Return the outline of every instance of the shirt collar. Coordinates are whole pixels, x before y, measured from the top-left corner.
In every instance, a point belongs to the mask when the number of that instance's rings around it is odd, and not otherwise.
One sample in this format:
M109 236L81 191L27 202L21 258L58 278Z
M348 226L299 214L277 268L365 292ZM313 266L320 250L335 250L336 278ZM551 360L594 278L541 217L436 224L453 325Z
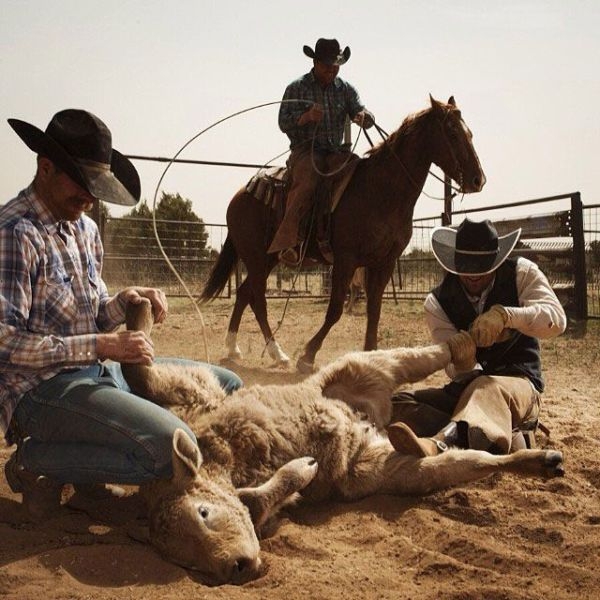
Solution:
M60 231L72 234L72 224L67 221L58 221L37 194L32 182L23 192L28 201L32 211L37 219L45 228L50 235Z
M461 285L466 296L473 306L477 306L481 309L484 305L495 283L495 274L490 283L482 292L480 296L473 296L469 294L465 287Z

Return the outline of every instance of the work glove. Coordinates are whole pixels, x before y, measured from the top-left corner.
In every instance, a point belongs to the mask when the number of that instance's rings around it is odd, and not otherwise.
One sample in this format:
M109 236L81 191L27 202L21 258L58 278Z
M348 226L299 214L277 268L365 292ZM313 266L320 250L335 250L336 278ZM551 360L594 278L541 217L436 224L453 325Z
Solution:
M464 331L455 334L447 340L451 355L451 360L457 373L461 373L471 371L475 368L476 362L476 346L473 339L469 333Z
M503 331L506 327L508 320L508 314L505 308L500 305L493 305L490 309L477 317L472 323L469 331L477 347L490 347L499 340Z

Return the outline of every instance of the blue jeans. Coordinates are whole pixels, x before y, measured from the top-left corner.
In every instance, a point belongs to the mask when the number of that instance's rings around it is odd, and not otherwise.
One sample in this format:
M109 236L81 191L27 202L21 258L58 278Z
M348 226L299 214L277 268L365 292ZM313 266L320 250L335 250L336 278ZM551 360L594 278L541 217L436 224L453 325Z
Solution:
M131 393L118 363L108 363L60 373L24 395L17 406L13 418L20 433L26 438L20 449L20 462L25 469L63 483L116 483L136 485L157 478L169 478L172 474L172 440L175 429L181 428L195 441L195 436L186 424L167 410ZM230 393L242 385L241 379L233 372L220 367L200 363L212 370L225 390ZM183 359L156 359L165 362L185 364L199 364Z

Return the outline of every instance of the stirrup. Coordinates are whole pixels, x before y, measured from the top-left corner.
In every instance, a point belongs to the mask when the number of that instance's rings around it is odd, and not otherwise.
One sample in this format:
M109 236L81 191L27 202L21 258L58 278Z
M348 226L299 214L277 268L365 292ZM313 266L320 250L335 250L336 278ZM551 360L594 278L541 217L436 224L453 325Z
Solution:
M294 268L299 266L301 262L300 252L294 247L290 247L280 251L278 254L278 258L280 262L289 267Z

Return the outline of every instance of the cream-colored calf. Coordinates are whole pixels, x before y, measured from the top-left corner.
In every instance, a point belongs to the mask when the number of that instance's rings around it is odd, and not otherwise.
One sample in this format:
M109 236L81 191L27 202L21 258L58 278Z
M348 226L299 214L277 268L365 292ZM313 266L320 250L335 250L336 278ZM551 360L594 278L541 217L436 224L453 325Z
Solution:
M249 386L224 399L212 374L201 368L192 373L157 364L151 367L127 366L124 371L132 390L162 405L178 407L197 437L198 449L182 431L175 434L173 458L174 478L154 483L145 490L150 506L151 540L167 558L203 573L215 583L246 581L262 573L255 528L262 526L280 506L294 500L299 490L304 501L318 502L327 499L353 500L374 494L420 495L475 480L500 471L525 476L550 477L562 475L562 454L556 451L524 450L503 457L475 450L451 450L437 456L420 459L396 453L381 428L390 421L392 393L400 384L419 380L446 366L452 358L448 343L420 348L406 348L352 353L342 357L297 385ZM128 309L128 327L150 332L152 320L148 303Z

